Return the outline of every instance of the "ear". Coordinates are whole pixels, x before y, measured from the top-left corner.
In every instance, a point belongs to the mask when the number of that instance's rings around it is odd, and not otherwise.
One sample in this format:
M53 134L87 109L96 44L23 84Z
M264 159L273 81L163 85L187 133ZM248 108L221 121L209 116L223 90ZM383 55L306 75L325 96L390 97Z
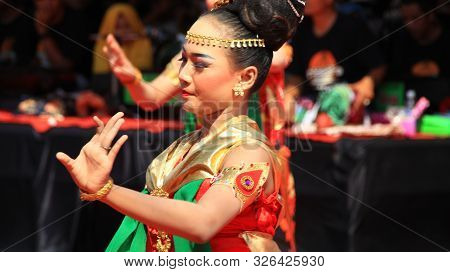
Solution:
M256 67L254 66L250 66L248 67L247 67L240 72L240 82L242 87L247 94L248 92L254 85L258 75L258 71Z

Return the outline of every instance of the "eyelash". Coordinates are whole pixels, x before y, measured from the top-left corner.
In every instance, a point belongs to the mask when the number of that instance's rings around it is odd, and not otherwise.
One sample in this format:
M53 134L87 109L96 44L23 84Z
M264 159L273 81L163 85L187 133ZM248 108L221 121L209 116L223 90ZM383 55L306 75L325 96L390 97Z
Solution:
M202 62L196 62L196 63L194 62L193 64L194 68L198 69L202 69L210 67L209 66L209 65ZM183 63L187 61L186 57L182 56L178 61L184 62Z

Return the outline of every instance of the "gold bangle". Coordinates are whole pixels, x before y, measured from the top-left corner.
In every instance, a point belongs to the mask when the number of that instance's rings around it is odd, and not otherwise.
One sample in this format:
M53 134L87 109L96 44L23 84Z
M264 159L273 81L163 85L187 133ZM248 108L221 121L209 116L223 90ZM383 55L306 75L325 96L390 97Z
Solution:
M135 69L135 74L134 72L135 79L134 77L133 85L135 85L141 82L143 77L141 72L139 71L141 70Z
M106 184L98 191L96 193L90 194L84 192L80 190L80 199L83 201L94 201L99 200L106 196L111 190L113 186L113 181L111 177Z
M133 81L130 81L122 82L123 85L127 85L132 84L130 85L135 85L141 82L143 78L142 73L136 68L134 68L134 72L133 74L134 78Z

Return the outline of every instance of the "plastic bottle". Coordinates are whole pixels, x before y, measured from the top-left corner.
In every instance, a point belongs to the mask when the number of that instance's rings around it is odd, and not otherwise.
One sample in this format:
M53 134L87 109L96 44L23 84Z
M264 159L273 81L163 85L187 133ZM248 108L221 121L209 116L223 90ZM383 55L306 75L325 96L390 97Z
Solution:
M411 112L415 105L416 94L415 90L410 89L410 90L407 91L406 96L406 115L410 116Z

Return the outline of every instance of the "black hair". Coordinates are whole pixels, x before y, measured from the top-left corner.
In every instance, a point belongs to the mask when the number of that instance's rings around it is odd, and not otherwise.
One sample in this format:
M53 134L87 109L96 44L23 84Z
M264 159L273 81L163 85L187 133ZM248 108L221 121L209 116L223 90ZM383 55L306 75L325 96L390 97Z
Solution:
M235 48L228 51L232 59L236 68L243 68L251 66L255 66L258 71L258 75L254 85L250 91L252 92L256 91L263 85L271 66L274 51L276 51L287 41L294 35L301 18L298 17L289 3L293 5L298 15L303 16L304 10L304 5L298 0L230 0L215 9L205 13L200 17L210 16L214 17L217 21L227 26L227 38L238 39L253 39L257 36L265 41L265 48L259 47Z

